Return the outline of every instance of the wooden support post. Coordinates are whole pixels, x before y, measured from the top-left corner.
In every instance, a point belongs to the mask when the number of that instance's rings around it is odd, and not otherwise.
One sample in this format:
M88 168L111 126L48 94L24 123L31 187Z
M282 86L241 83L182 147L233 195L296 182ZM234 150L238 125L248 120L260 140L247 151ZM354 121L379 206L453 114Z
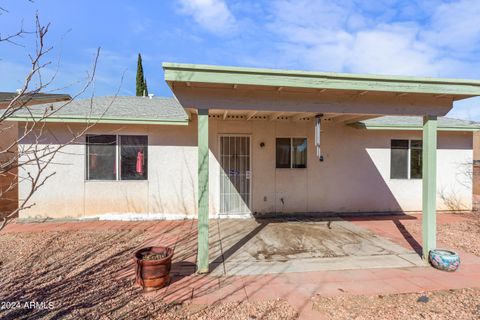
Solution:
M197 266L197 273L208 273L209 269L209 263L208 259L209 253L209 238L208 234L209 230L209 147L208 138L209 134L208 125L208 109L199 109L198 112L198 243Z
M422 163L422 213L423 259L427 261L430 250L436 249L436 196L437 152L437 116L424 116L423 121L423 140Z

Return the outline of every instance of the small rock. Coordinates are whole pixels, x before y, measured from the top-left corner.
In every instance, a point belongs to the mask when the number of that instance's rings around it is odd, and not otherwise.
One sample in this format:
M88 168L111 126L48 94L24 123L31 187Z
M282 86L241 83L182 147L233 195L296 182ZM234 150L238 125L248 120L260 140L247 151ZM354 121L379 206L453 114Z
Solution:
M425 303L429 302L430 299L426 296L420 296L417 300L417 302L420 302Z

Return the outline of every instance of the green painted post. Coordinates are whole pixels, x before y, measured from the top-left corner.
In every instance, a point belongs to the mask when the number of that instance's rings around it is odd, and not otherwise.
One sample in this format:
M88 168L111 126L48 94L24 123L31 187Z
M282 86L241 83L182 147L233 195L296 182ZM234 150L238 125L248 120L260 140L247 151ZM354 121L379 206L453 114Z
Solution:
M436 249L436 173L437 168L436 164L437 152L437 116L424 116L423 121L423 135L422 168L422 213L423 257L424 260L428 261L428 255L430 250Z
M209 253L209 238L208 234L209 228L209 151L208 134L209 136L208 124L208 109L199 109L198 112L198 244L197 267L197 273L208 273L209 269L209 263L208 259Z

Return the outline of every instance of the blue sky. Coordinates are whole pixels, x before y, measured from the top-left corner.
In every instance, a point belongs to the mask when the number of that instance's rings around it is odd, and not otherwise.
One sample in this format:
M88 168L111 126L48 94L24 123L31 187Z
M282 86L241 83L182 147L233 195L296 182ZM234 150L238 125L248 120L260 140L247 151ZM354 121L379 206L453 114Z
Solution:
M150 91L158 95L172 95L163 80L161 65L163 61L345 72L467 78L480 79L480 0L443 1L439 0L412 1L408 0L223 0L120 1L100 0L65 1L55 0L34 1L6 0L0 5L9 11L0 14L0 31L3 36L16 30L22 21L26 29L31 28L37 11L43 23L51 23L47 41L54 49L48 57L52 62L46 73L59 69L52 87L75 95L90 69L96 48L102 47L93 90L96 95L112 95L119 89L121 95L133 95L135 91L136 60L138 52L142 53L144 68ZM30 37L21 40L25 47L0 44L0 91L12 91L21 86L28 69L28 54L34 47ZM449 116L480 121L479 98L456 103Z

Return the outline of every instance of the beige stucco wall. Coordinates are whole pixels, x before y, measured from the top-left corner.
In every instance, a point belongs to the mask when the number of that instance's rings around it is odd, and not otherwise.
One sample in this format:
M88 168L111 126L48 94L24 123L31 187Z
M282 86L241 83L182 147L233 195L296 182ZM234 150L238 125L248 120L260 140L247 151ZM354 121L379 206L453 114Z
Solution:
M390 180L390 139L421 139L421 131L371 131L355 129L344 125L325 124L322 128L322 149L326 161L320 163L315 155L313 121L222 120L210 118L210 206L211 216L215 216L218 211L220 199L219 194L220 168L218 158L219 148L218 143L220 134L243 134L251 136L252 160L252 212L328 212L421 211L421 180ZM76 143L66 147L57 155L56 164L48 169L57 173L36 194L33 200L38 205L21 213L21 218L48 217L81 217L111 214L122 214L126 217L142 217L181 218L195 216L197 181L196 119L187 126L134 126L98 125L91 129L90 133L149 134L149 181L115 181L109 182L85 181L85 147L83 138ZM472 162L472 133L439 132L438 145L438 209L452 209L452 203L469 210L472 205L471 181L465 167ZM275 137L308 137L307 169L275 169ZM56 139L45 137L45 144L68 138L64 124L49 124L49 131ZM24 189L21 184L20 198ZM265 147L260 147L261 142L265 142Z

